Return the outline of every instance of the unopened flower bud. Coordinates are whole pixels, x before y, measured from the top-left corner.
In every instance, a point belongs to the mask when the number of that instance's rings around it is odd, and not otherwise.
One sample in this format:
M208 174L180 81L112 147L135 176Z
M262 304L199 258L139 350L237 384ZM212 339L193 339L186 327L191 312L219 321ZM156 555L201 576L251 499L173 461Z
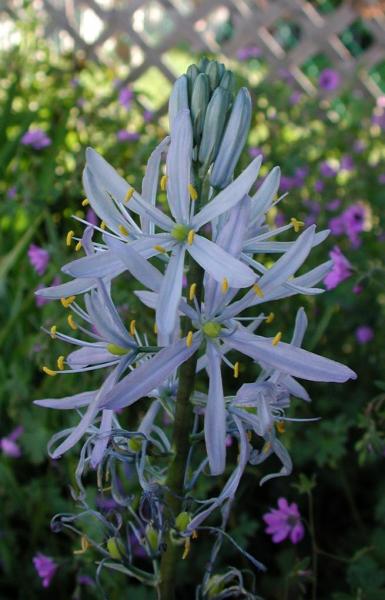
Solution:
M247 88L241 88L236 97L229 120L226 127L213 167L210 179L210 183L215 187L220 189L225 187L229 184L233 177L234 170L245 144L250 127L251 115L251 99Z
M207 66L206 71L206 73L209 79L210 88L212 93L215 90L219 83L220 79L219 64L215 61L210 61Z
M212 96L207 109L204 124L202 138L200 145L199 156L199 161L203 164L209 165L215 159L222 137L227 115L228 109L230 105L232 97L230 92L221 88L217 88Z
M232 90L234 86L234 76L232 72L228 70L225 70L223 75L220 81L220 87L227 90L232 91Z
M180 532L181 532L185 531L189 524L191 520L191 514L188 512L184 511L180 513L176 516L175 523L175 528Z
M200 72L198 68L194 63L187 68L186 75L188 82L188 89L190 100L191 98L192 90L196 79L198 76Z
M158 533L155 528L151 525L147 525L145 533L148 544L153 552L157 552L159 546Z
M193 88L191 100L191 115L194 135L194 139L198 142L200 139L202 133L205 116L209 100L209 79L207 75L201 72L196 79Z
M186 75L183 75L177 79L172 89L169 101L169 115L170 129L172 132L174 125L176 116L181 110L189 108L188 97L188 92L187 79Z
M124 549L122 541L118 538L114 537L112 537L108 539L107 544L107 549L109 554L112 559L117 560L121 560L125 553L124 554Z

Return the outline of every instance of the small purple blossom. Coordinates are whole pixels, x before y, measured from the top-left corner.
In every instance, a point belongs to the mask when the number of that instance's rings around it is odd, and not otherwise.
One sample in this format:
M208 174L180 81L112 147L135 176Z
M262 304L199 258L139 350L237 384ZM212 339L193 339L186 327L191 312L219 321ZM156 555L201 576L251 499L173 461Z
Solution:
M323 161L320 165L319 169L322 176L326 178L334 177L335 176L337 172L335 168L327 161Z
M95 586L95 581L90 576L86 575L78 575L77 580L77 581L80 585L91 586Z
M153 120L154 116L153 112L148 110L144 110L143 114L143 118L146 123L150 122Z
M324 188L324 184L321 180L317 180L314 185L314 189L317 193L321 193L322 192Z
M325 68L320 74L319 79L319 85L323 90L328 91L333 91L339 87L341 83L341 77L339 73L333 69L329 68Z
M119 142L133 141L137 141L140 137L138 133L122 129L117 132L117 138Z
M248 151L251 158L255 158L260 155L264 158L264 154L263 150L259 147L254 146L250 147Z
M325 286L328 290L333 289L340 283L346 279L351 275L352 271L351 263L348 260L343 254L338 246L334 246L329 255L333 262L333 265L331 270L324 279Z
M31 244L28 249L28 255L29 261L31 265L39 276L42 276L45 272L47 268L49 261L49 255L48 251L34 244Z
M16 442L21 435L23 434L24 430L23 426L18 426L7 436L0 439L0 448L3 453L8 456L12 458L19 458L22 454L20 448Z
M129 87L125 87L120 90L118 98L120 105L127 109L129 109L131 106L134 96L134 94L133 90Z
M36 295L35 296L35 302L37 307L40 308L49 302L50 300L42 296ZM61 279L58 275L52 280L52 285L58 285L61 283ZM45 288L44 284L39 284L36 289L37 290Z
M383 130L385 130L385 110L378 111L376 108L376 112L373 115L371 121L373 125L377 125Z
M356 329L355 334L356 339L358 343L362 345L367 343L372 340L374 336L374 332L372 328L369 326L365 325L361 325Z
M339 199L335 199L326 204L326 209L330 211L336 211L341 205L341 200Z
M380 174L378 178L378 182L382 184L385 184L385 172L384 174Z
M275 217L275 225L278 227L280 227L286 224L286 219L284 213L280 211L278 211Z
M271 511L263 515L263 519L267 525L265 532L272 536L272 541L275 543L279 543L289 538L292 543L296 544L303 539L305 531L302 523L298 505L294 502L289 505L285 498L278 498L278 509L271 509Z
M353 157L349 155L345 155L341 157L340 164L340 170L351 171L353 170L354 166Z
M27 132L23 135L21 139L21 143L26 146L30 146L36 150L40 150L45 148L51 145L52 141L46 134L43 130L39 129L34 129Z
M353 293L357 295L361 294L364 288L361 284L356 284L353 288Z
M300 101L302 99L303 95L302 93L298 91L294 91L290 96L289 98L289 102L292 106L297 105Z
M44 588L48 588L55 573L58 567L58 566L53 559L39 552L33 559L33 563L37 572L39 576L42 580L42 584Z
M236 53L238 60L243 61L245 61L252 58L257 58L261 56L262 52L260 48L256 46L249 46L238 49L237 53Z
M329 227L333 235L341 235L345 233L348 236L351 243L352 247L356 248L360 246L361 242L359 235L363 230L367 213L367 210L364 204L360 202L356 202L346 209L342 214L337 217L332 218L329 222Z
M16 186L11 186L7 191L7 198L9 199L13 199L15 198L17 194L17 190Z
M363 152L364 151L366 146L364 141L359 139L358 139L354 141L353 145L353 149L355 153L359 154Z

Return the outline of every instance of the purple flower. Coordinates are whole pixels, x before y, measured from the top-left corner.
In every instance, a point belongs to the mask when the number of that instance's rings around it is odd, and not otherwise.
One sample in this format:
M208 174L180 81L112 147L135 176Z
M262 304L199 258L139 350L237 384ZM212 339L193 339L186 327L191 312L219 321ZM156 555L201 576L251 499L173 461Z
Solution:
M280 227L286 224L286 220L285 216L283 212L278 211L275 217L275 225L278 227Z
M122 129L117 132L117 138L119 142L133 141L137 141L140 137L138 133L136 132L130 132L126 130Z
M16 186L11 186L7 191L7 198L12 199L16 198L17 190Z
M385 184L385 174L380 174L378 178L378 182L382 184Z
M245 61L252 58L257 58L261 56L262 52L260 48L256 46L249 46L247 47L239 48L236 54L239 61Z
M326 204L326 209L330 211L334 211L338 209L339 208L341 204L341 200L339 199L335 199Z
M332 235L342 235L345 231L345 226L343 218L340 216L333 218L329 220L328 226L331 231Z
M21 455L21 451L20 447L16 443L17 439L23 434L24 430L22 426L18 426L7 436L0 439L0 448L4 454L10 457L15 458L19 458Z
M120 105L127 109L131 108L132 101L134 97L134 93L132 89L129 87L125 87L120 90L118 98Z
M256 156L262 155L263 158L264 156L264 154L261 148L254 146L253 146L249 148L248 152L250 157L253 158L258 157Z
M320 74L319 79L319 85L323 90L328 91L332 91L339 87L341 83L341 77L339 73L333 69L329 68L325 68Z
M273 543L280 543L288 537L293 544L297 544L304 536L304 527L301 521L301 517L299 512L298 505L294 502L289 505L285 498L278 498L278 509L271 509L271 511L263 515L263 519L267 525L265 532L271 535Z
M294 106L295 105L297 105L300 101L303 95L302 93L298 91L294 91L290 96L289 99L289 103Z
M43 130L39 129L35 129L27 132L23 135L21 139L21 143L26 146L30 146L35 149L39 150L43 149L48 146L52 143L51 139L45 134Z
M320 165L319 169L322 176L328 178L332 177L336 175L336 171L335 168L330 165L327 161L323 161Z
M360 245L361 241L358 234L363 231L367 210L363 203L357 202L344 211L343 216L346 232L350 240L353 247L357 247Z
M50 299L48 299L42 296L36 295L35 296L35 302L37 307L40 308L44 305L50 301ZM57 276L52 280L52 285L59 285L61 282L61 277ZM37 290L45 288L44 284L39 284L36 289Z
M86 575L78 575L77 580L77 582L81 585L91 586L95 586L95 582L90 576Z
M346 279L351 275L351 264L348 260L342 253L338 246L334 246L333 250L329 254L329 255L333 262L333 265L331 270L324 279L325 286L328 290L337 287L337 285Z
M365 344L372 340L374 336L374 332L372 328L370 326L362 325L357 328L355 332L355 336L359 344Z
M354 165L353 158L349 155L345 155L341 157L340 165L340 169L343 170L348 171L352 171L354 167Z
M383 130L385 130L385 110L380 111L382 112L375 112L373 115L371 120L372 124L377 125Z
M33 559L33 563L37 572L39 576L42 580L42 584L44 588L48 588L55 573L58 567L58 566L53 559L39 552Z
M314 189L317 193L321 193L322 192L324 188L324 184L321 180L317 180L314 185Z
M30 263L38 275L41 276L45 273L49 262L49 253L44 249L34 244L30 244L28 251L28 256Z
M154 115L151 111L147 110L144 110L143 114L143 118L145 122L151 122L153 120L154 116Z
M361 294L364 288L363 287L361 284L356 284L353 288L353 293L355 293L357 295Z

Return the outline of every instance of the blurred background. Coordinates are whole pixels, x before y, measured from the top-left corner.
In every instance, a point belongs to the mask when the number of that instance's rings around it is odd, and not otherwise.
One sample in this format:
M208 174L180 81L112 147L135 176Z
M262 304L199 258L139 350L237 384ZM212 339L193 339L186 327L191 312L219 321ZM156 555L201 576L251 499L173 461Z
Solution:
M290 336L297 308L303 304L310 320L304 347L346 363L358 373L358 380L342 386L318 384L310 387L312 405L295 404L293 415L305 418L321 416L318 423L291 423L281 437L294 459L294 474L259 487L258 480L273 464L250 468L241 485L231 524L234 539L268 566L267 574L255 574L257 591L265 599L383 600L385 596L385 483L382 476L385 458L385 276L385 2L381 0L129 0L10 0L0 3L0 457L0 598L5 600L42 598L73 599L104 598L94 581L96 555L73 553L80 548L78 537L50 531L50 520L55 513L77 511L69 489L74 480L76 451L55 462L47 458L46 444L54 432L73 424L75 416L33 407L32 400L92 389L99 376L48 378L40 371L43 364L51 364L60 350L39 328L56 324L68 329L61 304L34 298L34 289L64 280L59 267L75 254L64 242L68 228L81 232L80 224L70 220L72 214L92 221L96 216L80 203L84 198L81 181L85 147L92 145L135 186L139 187L148 155L168 130L167 101L174 79L203 55L218 59L234 70L238 86L247 84L253 95L254 117L242 165L261 152L264 158L262 177L277 163L282 170L281 192L289 194L268 217L279 226L294 217L332 230L327 242L314 250L308 268L332 257L335 264L329 293L316 297L294 297L275 305L277 328ZM288 540L276 545L266 533L262 517L281 497L297 504L307 529L303 541L294 545ZM112 600L124 598L149 599L155 596L118 575L102 576L104 591ZM185 562L185 598L190 598L207 555L203 545ZM123 316L145 327L147 316L131 297L129 281L120 291ZM51 558L53 569L47 588L36 564L39 553ZM220 564L247 567L230 546L224 546ZM98 510L108 511L108 500L97 497L92 478L86 491ZM317 593L311 592L316 563L318 567ZM254 372L240 373L249 381Z

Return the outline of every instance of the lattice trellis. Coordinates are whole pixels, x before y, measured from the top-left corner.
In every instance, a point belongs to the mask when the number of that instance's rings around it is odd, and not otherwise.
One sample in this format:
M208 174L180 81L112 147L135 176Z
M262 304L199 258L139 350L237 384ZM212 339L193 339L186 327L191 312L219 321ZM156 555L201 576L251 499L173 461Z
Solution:
M325 61L340 73L343 82L353 85L367 95L377 96L383 93L373 71L376 67L385 71L385 3L381 0L352 0L346 3L334 0L317 0L310 2L302 0L55 0L36 0L41 6L42 19L47 35L55 37L60 43L84 53L86 57L107 63L117 58L126 61L129 68L126 82L134 82L151 69L158 69L166 83L173 82L179 70L170 63L168 54L171 48L186 44L195 52L207 51L214 52L224 59L235 58L240 50L248 46L260 47L262 61L267 63L266 78L279 77L283 69L290 72L299 88L310 94L322 94L309 72L308 65L317 60ZM358 25L366 31L365 42L358 52L346 41ZM288 45L282 38L282 25L295 33ZM322 5L328 2L330 11L324 13ZM166 106L162 102L158 112L162 112ZM83 27L86 20L89 27Z

